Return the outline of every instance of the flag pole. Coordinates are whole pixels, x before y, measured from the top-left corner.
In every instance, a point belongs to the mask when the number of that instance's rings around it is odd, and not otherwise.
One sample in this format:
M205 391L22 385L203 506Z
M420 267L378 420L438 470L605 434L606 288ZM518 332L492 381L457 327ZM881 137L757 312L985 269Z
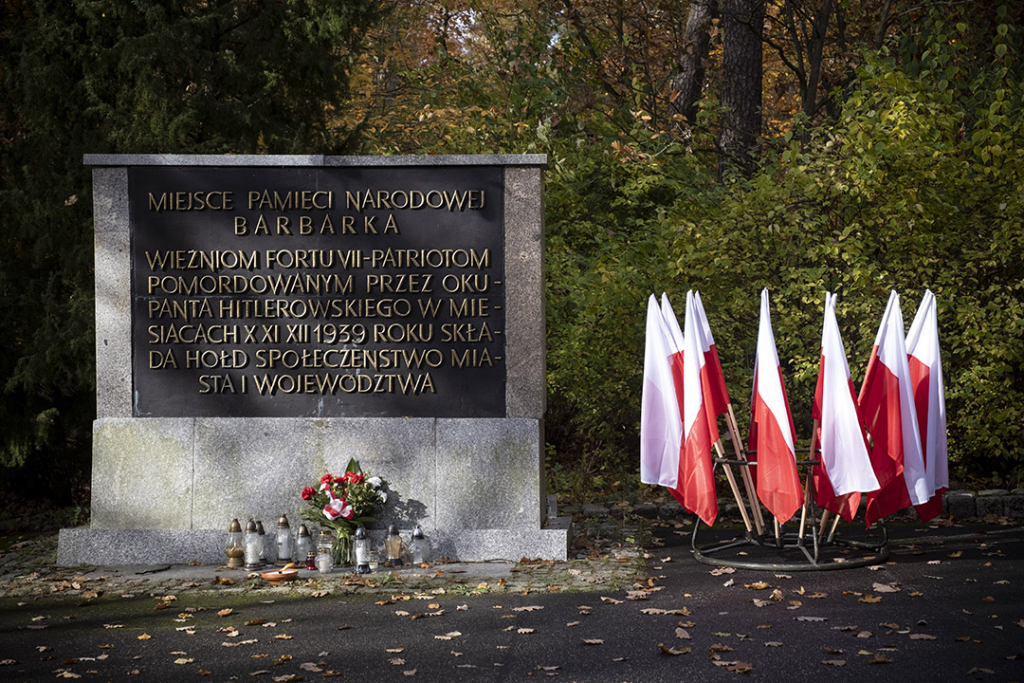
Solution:
M805 501L801 513L801 517L798 537L801 542L804 538L805 534L807 513L811 504L810 495L811 481L813 473L813 466L808 464L807 469L804 494ZM815 452L818 446L817 439L818 432L820 425L820 420L815 419L813 423L811 439L808 460L814 460Z
M731 465L723 462L723 464L729 485L738 504L745 527L748 534L752 533L752 525L747 513L743 498L738 487ZM715 448L719 458L724 460L725 456L724 450L722 446L721 439L715 442Z
M827 538L827 542L831 542L836 532L839 522L842 518L837 514L833 522Z
M750 470L750 465L743 465L740 470L751 506L751 512L758 536L764 536L764 522ZM738 427L732 406L729 402L726 420L736 455L738 460L746 462L747 458L742 450Z

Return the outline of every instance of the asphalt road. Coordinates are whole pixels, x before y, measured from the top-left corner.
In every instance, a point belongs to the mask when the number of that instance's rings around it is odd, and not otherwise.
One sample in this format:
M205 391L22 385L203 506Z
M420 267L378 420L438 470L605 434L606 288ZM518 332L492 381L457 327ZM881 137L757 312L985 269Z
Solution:
M101 681L317 681L322 680L525 681L543 678L585 682L729 681L739 677L758 681L889 680L901 683L948 681L1024 681L1024 527L989 525L930 528L913 524L890 529L890 558L878 567L819 572L727 570L698 563L689 555L689 537L683 529L659 528L640 582L623 589L579 594L539 588L522 593L321 595L274 589L229 594L187 590L174 597L145 594L0 599L0 681L49 681L70 678Z

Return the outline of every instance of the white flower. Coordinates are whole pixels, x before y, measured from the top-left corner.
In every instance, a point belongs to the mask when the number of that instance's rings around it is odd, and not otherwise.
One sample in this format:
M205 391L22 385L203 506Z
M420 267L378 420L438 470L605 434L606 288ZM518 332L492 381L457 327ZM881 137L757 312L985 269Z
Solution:
M367 478L367 482L371 484L375 489L379 489L382 484L382 479L378 476Z
M381 496L383 504L384 503L386 503L387 499L387 492L383 491L378 491L379 495Z

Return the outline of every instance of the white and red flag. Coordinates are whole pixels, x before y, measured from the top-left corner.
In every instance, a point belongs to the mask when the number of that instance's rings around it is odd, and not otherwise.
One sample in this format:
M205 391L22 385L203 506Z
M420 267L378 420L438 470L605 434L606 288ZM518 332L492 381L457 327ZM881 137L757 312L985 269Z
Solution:
M872 441L871 461L880 489L867 494L866 521L868 525L905 507L926 503L933 493L927 483L905 340L902 314L898 295L892 291L878 331L859 397L859 403L868 433Z
M641 479L643 483L663 486L674 490L678 483L679 457L682 440L682 425L672 368L672 361L675 351L660 308L655 297L650 295L648 302L642 398L640 459Z
M668 347L671 354L670 361L672 375L681 420L684 398L683 359L684 343L684 335L673 308L670 303L666 293L663 292L661 299L661 310Z
M818 506L851 521L855 515L863 492L878 490L879 483L872 469L868 447L844 347L835 313L836 295L826 293L820 365L812 412L812 417L820 423L819 451L821 464L814 466L815 499Z
M803 504L804 499L795 459L795 431L782 379L780 366L770 320L768 291L764 289L761 294L760 318L752 397L749 449L756 452L756 457L749 458L756 463L756 487L759 498L780 523L788 521Z
M717 425L712 436L711 427L714 423L714 416L708 415L707 376L702 345L703 334L698 316L695 311L693 295L690 291L687 296L687 305L685 321L683 357L683 397L682 412L683 434L683 449L680 456L680 481L679 485L683 506L695 514L707 525L712 525L717 517L718 507L713 472L712 447L717 438Z
M942 513L942 493L948 488L948 462L944 386L938 337L936 300L932 292L926 291L906 338L909 367L925 467L926 484L933 494L927 502L915 506L919 517L923 521L927 521Z
M710 408L710 414L714 417L727 413L730 400L725 384L724 375L717 349L702 303L699 292L694 292L695 310L700 319L700 326L703 332L703 349L708 377L709 391L712 401Z

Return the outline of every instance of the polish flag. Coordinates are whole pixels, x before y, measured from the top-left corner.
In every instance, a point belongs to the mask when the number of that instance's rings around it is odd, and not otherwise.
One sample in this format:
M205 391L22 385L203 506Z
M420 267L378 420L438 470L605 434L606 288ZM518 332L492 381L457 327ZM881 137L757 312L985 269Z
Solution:
M682 411L684 390L683 365L684 336L673 308L670 303L667 294L663 292L661 299L661 313L667 338L668 349L671 355L671 369L678 405Z
M641 414L640 449L641 482L649 484L658 485L674 490L678 484L679 457L682 440L682 425L672 370L673 347L655 296L651 294L648 303Z
M680 434L682 434L682 413L684 401L683 353L684 345L684 336L673 308L670 303L667 294L663 292L661 300L661 312L665 334L667 349L670 355L669 360L671 372L679 413ZM677 479L679 487L670 487L669 491L682 507L686 508L683 491L681 487L684 476L682 472L682 436L680 436L680 452L676 458L680 468Z
M683 369L684 397L682 413L683 433L683 450L680 456L680 489L684 508L696 514L705 524L712 526L718 514L717 499L713 475L712 446L718 435L712 437L710 427L715 417L709 418L707 411L708 401L704 385L706 377L702 340L703 335L695 309L693 296L691 291L687 296L683 352L684 364Z
M879 490L868 493L866 519L868 525L906 507L926 503L932 494L927 482L904 334L903 320L898 295L892 291L878 331L859 397L860 408L868 432L872 440L871 457L872 466L880 486Z
M708 371L709 381L709 390L712 400L710 407L714 417L727 413L730 400L725 384L724 375L714 339L711 332L699 292L694 292L695 310L700 319L700 326L703 332L703 350L705 358L705 365Z
M932 292L926 291L906 338L906 346L924 460L926 481L932 494L928 502L915 506L921 521L927 521L942 513L943 492L948 488L948 467L944 386L938 337L936 301Z
M714 410L713 369L709 364L708 343L705 334L706 328L700 322L700 310L695 310L698 316L693 324L700 344L701 352L704 357L700 371L701 375L701 386L705 402L710 436L712 444L716 443L719 439L719 432L716 418L720 413ZM683 405L683 398L682 387L685 383L682 374L683 362L684 337L667 296L662 294L662 307L663 313L666 317L666 322L678 345L678 373L675 373L676 367L674 365L674 376L680 388L678 393L680 405ZM699 306L699 296L691 290L687 293L687 317L689 317L689 305L692 297ZM722 406L722 412L726 412L728 407L728 401Z
M861 493L876 490L880 487L872 469L868 447L844 348L835 314L836 295L826 293L820 366L812 413L813 418L820 423L819 442L820 464L814 466L815 499L818 506L841 516L848 521L853 520L860 502Z
M756 456L749 459L756 462L756 485L759 498L780 523L788 521L803 504L804 499L795 459L795 431L782 379L780 366L770 320L768 292L765 288L761 294L760 319L752 398L749 450L756 451Z

